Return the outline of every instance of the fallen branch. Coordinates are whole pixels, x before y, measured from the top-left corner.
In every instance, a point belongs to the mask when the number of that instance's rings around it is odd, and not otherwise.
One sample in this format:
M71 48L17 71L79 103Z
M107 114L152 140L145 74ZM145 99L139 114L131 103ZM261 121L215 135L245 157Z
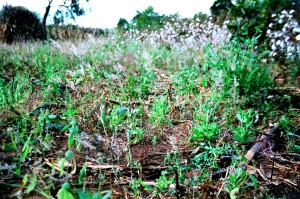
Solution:
M270 130L260 137L260 138L252 147L246 154L245 156L247 160L247 164L249 164L249 163L253 158L256 154L258 152L265 146L267 141L268 141L269 137L273 136L276 129L277 129L278 125L278 123L276 123Z

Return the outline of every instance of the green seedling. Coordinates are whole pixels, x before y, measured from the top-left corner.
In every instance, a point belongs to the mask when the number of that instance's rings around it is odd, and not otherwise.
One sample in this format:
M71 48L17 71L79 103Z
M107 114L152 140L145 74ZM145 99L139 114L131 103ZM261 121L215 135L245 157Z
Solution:
M154 125L159 126L164 124L168 124L172 126L173 126L172 122L168 119L166 115L167 115L169 108L169 106L167 102L167 98L163 96L160 96L159 98L155 100L151 111L150 114L150 119L151 123L156 124Z
M108 117L106 118L109 122L108 127L115 133L121 128L121 124L125 119L126 118L128 113L129 113L128 108L123 106L115 106Z
M165 192L169 187L172 183L174 183L175 180L172 176L171 178L167 177L168 172L166 171L162 171L161 176L160 175L159 179L156 180L157 184L156 187L159 192Z
M257 186L257 178L253 175L248 175L246 170L240 169L242 168L237 168L233 174L229 174L228 178L226 180L226 188L230 195L230 198L238 198L238 195L241 189L245 189L245 188L254 186L255 189ZM250 179L252 183L250 183L249 184L248 179Z
M133 191L134 196L137 197L140 195L140 191L139 189L141 188L139 188L142 181L140 180L142 179L139 179L133 178L130 183L129 186Z
M140 142L143 138L145 131L145 130L138 127L137 127L133 129L128 131L128 135L130 138L130 143L134 144ZM134 139L131 139L132 138Z
M234 139L240 142L248 142L254 140L253 133L255 132L253 129L254 119L257 114L257 112L252 109L250 109L246 112L242 110L239 111L236 116L240 123L240 126L236 127L232 129L234 134Z
M57 193L57 198L60 199L75 199L75 198L71 192L69 191L71 186L70 185L68 182L65 182L62 186Z
M199 73L200 71L199 67L193 66L189 67L184 67L173 76L174 85L176 89L180 95L186 95L195 93L198 89L196 88L202 83L198 81L199 77Z
M209 141L213 139L216 139L220 132L219 127L214 123L210 124L206 124L202 123L196 126L197 127L192 128L192 133L193 133L190 139L193 141L204 140Z

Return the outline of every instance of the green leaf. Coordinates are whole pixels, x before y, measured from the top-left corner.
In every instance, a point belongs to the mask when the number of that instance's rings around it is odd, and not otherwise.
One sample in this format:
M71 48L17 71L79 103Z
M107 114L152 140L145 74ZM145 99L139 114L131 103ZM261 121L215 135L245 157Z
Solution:
M24 145L22 151L23 152L20 157L21 162L22 161L26 158L27 158L27 157L29 153L31 148L29 145L30 138L29 138Z
M63 188L67 190L71 189L70 188L70 184L67 182L66 182L62 185L62 189Z
M72 150L68 150L65 154L66 159L67 158L71 158L74 157L74 152Z
M74 133L72 132L71 131L68 139L68 146L69 148L73 146L74 142Z
M75 197L71 194L73 193L71 193L67 190L63 188L62 188L58 191L57 195L58 199L75 199Z
M165 117L165 119L170 126L173 126L173 124L169 118Z
M111 192L110 190L106 190L108 191L104 191L100 193L107 193L105 195L101 197L100 195L100 199L106 199L110 198L112 193ZM94 197L95 195L93 197L93 199L99 199L96 197Z
M203 75L202 81L202 85L203 87L207 87L208 86L206 77L204 76Z
M250 174L249 176L254 185L255 190L256 189L258 181L256 177L254 175Z
M239 112L236 116L241 123L245 122L244 121L240 113Z
M65 125L61 130L61 132L63 132L69 129L72 125L69 123Z
M296 152L300 152L300 146L299 145L295 145L292 147L292 151Z
M77 189L77 194L79 198L80 199L88 199L87 195L81 190L79 189Z
M35 173L34 173L29 185L26 190L26 193L29 193L34 190L37 184L37 177Z
M22 185L25 186L27 184L28 180L28 178L29 174L25 174L24 178L23 176Z
M95 193L92 197L92 199L103 199L103 197L100 197L102 196L98 193Z
M16 149L16 143L14 142L11 144L4 143L2 146L2 150L5 151L11 151Z

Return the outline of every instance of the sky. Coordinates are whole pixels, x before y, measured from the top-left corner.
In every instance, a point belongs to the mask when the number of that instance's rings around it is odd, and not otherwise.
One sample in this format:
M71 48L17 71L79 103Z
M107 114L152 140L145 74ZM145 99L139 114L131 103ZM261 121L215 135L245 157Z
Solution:
M196 13L200 12L209 14L209 9L212 5L215 0L89 0L88 4L85 0L80 0L81 5L86 9L86 15L77 18L76 23L81 26L87 27L104 28L115 28L120 18L125 18L129 23L138 11L143 11L149 6L153 6L155 11L162 15L163 14L172 14L179 13L183 17L193 17ZM0 0L0 9L2 6L7 4L15 6L23 6L27 8L40 14L41 18L43 16L46 7L48 3L48 0ZM53 7L51 8L47 23L49 24L53 18L53 14L61 3L63 0L54 0L52 4Z

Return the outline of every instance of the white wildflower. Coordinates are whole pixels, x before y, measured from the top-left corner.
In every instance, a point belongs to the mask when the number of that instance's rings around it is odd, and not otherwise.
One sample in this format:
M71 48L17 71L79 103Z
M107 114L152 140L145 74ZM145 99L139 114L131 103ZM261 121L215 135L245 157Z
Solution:
M282 32L287 32L287 30L284 26L282 29Z
M285 48L285 42L283 41L281 41L280 46L281 48Z
M239 86L239 84L236 77L234 75L234 86L237 87Z
M280 40L277 40L276 45L279 46L281 42Z
M284 41L287 42L290 40L290 36L287 36Z
M282 13L284 15L288 15L288 12L285 10L283 10Z
M294 29L293 27L293 32L296 33L300 33L300 28L299 27L295 27Z

